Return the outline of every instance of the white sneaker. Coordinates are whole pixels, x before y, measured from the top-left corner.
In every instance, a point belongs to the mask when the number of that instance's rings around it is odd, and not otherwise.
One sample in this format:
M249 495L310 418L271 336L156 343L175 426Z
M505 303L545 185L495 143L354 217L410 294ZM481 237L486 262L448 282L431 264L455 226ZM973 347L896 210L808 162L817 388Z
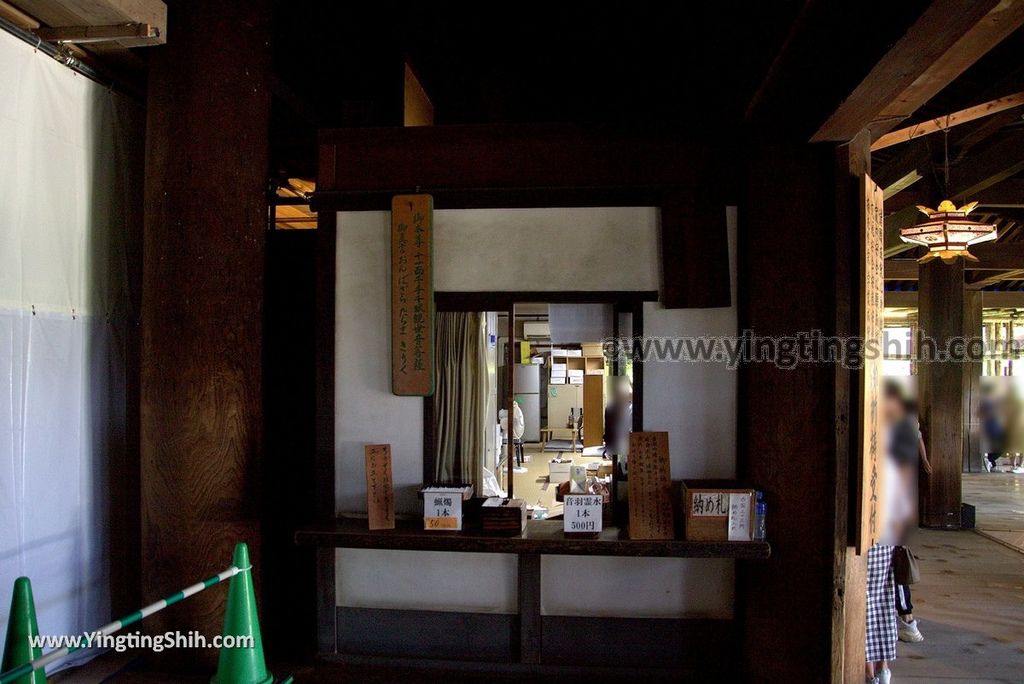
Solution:
M879 684L890 684L891 680L891 670L887 668L879 670L877 677Z
M924 638L919 629L917 620L908 623L903 620L898 618L898 637L900 641L912 643L917 643L922 642Z
M1024 467L1020 466L1019 466L1012 468L1012 472L1015 474L1024 474Z

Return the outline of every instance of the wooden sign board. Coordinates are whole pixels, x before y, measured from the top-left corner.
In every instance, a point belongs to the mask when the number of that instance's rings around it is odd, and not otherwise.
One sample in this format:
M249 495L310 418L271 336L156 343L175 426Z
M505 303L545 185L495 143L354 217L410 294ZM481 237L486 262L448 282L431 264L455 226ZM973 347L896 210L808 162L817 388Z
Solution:
M433 208L431 195L398 195L392 199L391 234L391 296L392 392L397 395L420 396L432 396L434 389L434 357L433 353L434 315L432 257L432 232Z
M715 487L705 487L691 481L683 481L683 512L685 524L685 539L689 541L750 541L750 535L753 525L753 510L754 490L741 488Z
M630 436L628 459L629 533L630 539L674 539L673 515L671 497L671 475L667 432L632 432Z
M367 505L369 526L369 530L394 529L395 525L394 498L392 475L391 448L389 444L376 444L364 446L365 469L367 492Z
M860 418L858 426L858 480L856 484L855 501L857 513L854 534L858 553L863 553L879 540L883 524L883 512L881 505L884 446L880 416L881 408L882 358L876 354L866 354L859 372ZM860 253L859 334L863 337L865 349L875 343L878 350L882 349L884 297L884 229L883 190L866 174L860 181Z

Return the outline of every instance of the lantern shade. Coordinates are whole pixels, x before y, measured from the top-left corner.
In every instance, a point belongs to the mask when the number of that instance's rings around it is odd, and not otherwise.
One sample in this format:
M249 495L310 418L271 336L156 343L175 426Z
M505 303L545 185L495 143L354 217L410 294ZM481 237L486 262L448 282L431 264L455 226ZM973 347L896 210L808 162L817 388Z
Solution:
M906 243L921 245L928 248L928 253L918 261L923 263L939 257L946 262L951 262L961 256L969 260L978 261L969 251L969 246L997 239L996 225L972 221L967 218L968 213L978 204L973 202L958 209L950 201L944 200L936 210L918 205L918 209L928 217L926 221L901 230L900 237Z

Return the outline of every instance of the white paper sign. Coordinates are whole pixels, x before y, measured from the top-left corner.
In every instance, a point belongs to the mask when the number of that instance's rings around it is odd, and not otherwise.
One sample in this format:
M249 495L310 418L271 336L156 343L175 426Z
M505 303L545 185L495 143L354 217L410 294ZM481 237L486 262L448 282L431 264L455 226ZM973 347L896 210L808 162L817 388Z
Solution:
M696 492L692 495L691 512L691 517L727 517L729 514L729 494L718 492Z
M453 530L457 531L462 529L462 493L460 490L424 492L424 529L433 530Z
M751 541L750 518L751 495L746 493L730 493L729 500L728 541Z
M602 531L602 516L603 512L602 497L597 495L565 495L564 500L564 533L593 533Z

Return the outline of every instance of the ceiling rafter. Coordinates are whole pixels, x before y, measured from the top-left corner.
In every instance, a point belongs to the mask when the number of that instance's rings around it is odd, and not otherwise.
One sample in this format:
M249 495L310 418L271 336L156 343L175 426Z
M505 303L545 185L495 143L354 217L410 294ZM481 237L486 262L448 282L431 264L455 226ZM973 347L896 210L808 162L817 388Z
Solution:
M935 0L826 121L811 138L812 142L847 142L867 127L875 137L889 131L911 115L986 53L1024 23L1024 0L978 0L969 4L958 0Z

